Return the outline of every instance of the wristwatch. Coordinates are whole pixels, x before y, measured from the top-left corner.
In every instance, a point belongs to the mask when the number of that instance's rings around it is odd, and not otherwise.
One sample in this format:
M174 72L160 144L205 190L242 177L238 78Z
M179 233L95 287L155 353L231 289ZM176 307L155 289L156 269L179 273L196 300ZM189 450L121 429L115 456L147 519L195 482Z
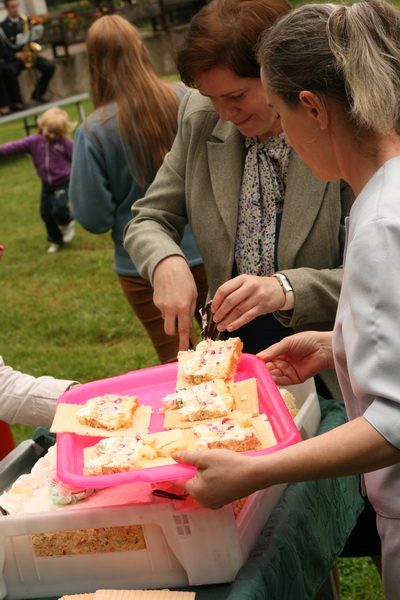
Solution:
M280 273L276 273L272 276L277 278L278 279L283 290L286 298L288 292L293 292L293 289L285 275L284 275ZM287 305L287 300L284 305L280 310L288 310L289 308Z

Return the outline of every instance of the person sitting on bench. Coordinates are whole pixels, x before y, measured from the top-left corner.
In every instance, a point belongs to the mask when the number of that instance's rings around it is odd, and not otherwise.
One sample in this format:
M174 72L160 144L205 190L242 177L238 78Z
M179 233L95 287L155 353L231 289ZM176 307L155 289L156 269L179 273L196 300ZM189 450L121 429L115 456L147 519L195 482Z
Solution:
M12 112L22 110L24 107L20 92L18 80L13 71L8 65L0 62L0 117L11 113Z
M44 96L55 70L55 66L53 62L41 56L36 52L23 45L19 45L17 41L17 35L26 31L26 26L30 27L29 22L19 14L19 0L4 0L4 5L8 14L6 18L0 23L0 59L4 59L2 63L12 68L16 77L18 77L23 69L30 68L34 68L40 71L41 75L37 82L32 95L32 99L42 103L47 102Z

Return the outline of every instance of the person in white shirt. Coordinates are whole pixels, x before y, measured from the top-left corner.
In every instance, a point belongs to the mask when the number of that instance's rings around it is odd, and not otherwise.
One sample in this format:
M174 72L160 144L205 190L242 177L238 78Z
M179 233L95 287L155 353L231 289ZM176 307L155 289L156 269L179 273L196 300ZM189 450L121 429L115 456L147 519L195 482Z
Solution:
M20 424L30 426L50 426L54 416L58 397L68 389L78 383L71 380L56 379L50 376L42 376L37 378L17 371L6 365L0 355L0 420L10 424Z

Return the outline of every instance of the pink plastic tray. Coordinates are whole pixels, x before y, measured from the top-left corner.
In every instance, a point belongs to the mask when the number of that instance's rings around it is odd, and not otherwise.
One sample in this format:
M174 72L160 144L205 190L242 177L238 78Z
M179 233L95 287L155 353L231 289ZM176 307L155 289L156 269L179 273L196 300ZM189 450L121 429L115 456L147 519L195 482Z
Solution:
M58 402L77 404L84 404L89 398L107 393L134 394L138 396L140 404L151 405L153 409L149 431L154 432L162 430L164 415L158 413L162 397L175 391L177 374L177 362L130 372L120 376L83 384L63 394ZM83 476L83 457L84 449L97 443L102 437L84 436L71 433L57 434L57 474L59 479L74 486L100 488L139 481L152 482L159 482L194 476L195 467L181 464L175 464L101 476ZM251 455L268 454L300 441L300 435L264 362L256 356L244 353L235 374L235 381L255 377L257 381L260 413L265 413L269 419L278 443L272 448L246 453Z

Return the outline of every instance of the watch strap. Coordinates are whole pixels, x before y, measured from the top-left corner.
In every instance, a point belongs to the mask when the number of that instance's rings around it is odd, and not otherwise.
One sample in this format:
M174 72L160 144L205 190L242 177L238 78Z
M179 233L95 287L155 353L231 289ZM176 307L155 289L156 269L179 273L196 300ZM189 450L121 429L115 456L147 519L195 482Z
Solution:
M293 289L285 275L281 273L276 273L272 275L278 279L283 291L285 295L286 300L284 306L279 310L290 310L292 307L293 300L291 299L290 303L288 302L289 298L287 296L288 292L293 292ZM293 294L289 294L290 297Z

